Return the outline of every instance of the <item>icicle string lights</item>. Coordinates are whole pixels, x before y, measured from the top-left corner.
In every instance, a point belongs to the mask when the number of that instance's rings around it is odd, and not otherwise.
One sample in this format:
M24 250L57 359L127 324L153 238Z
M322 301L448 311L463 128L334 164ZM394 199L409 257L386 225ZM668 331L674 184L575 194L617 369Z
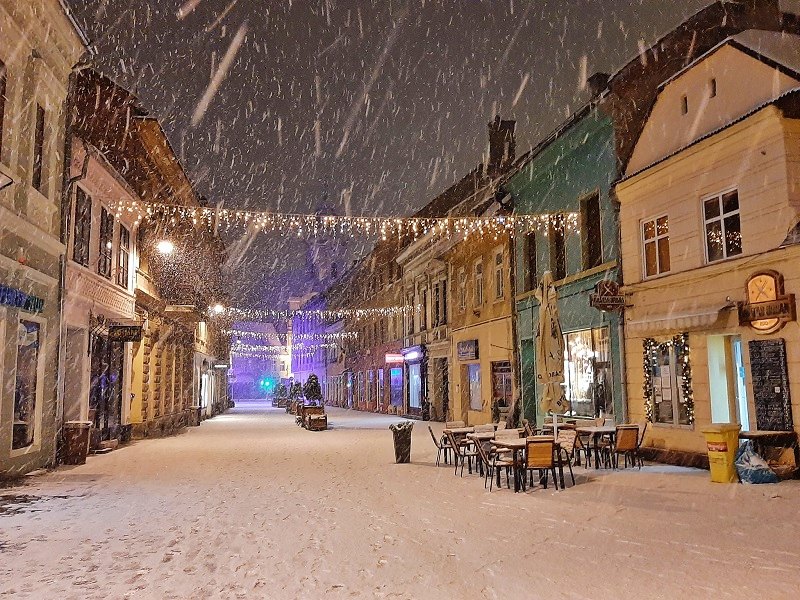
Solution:
M497 236L503 234L522 234L532 231L538 231L546 235L551 228L579 231L579 218L577 212L504 215L418 218L414 217L350 216L283 213L253 211L208 207L189 207L171 204L151 203L142 204L132 201L120 200L115 207L117 214L128 211L141 219L166 221L174 225L182 222L194 225L202 224L211 230L241 227L282 235L296 236L317 235L379 237L384 240L390 237L409 237L416 238L430 234L444 237Z
M319 310L284 310L254 309L231 307L218 312L213 310L209 311L212 317L224 317L240 321L259 321L279 319L298 319L316 321L336 321L344 319L351 319L355 320L378 317L388 317L411 312L415 309L409 306L386 307L359 309ZM418 306L416 310L421 310Z
M231 351L242 352L246 352L251 351L281 354L298 351L314 351L320 349L335 348L340 346L334 342L315 344L301 343L289 345L278 345L250 344L238 342L231 346Z
M326 342L343 341L356 339L358 336L358 332L333 332L331 333L314 333L292 334L292 340L296 342L313 341ZM285 342L288 334L284 333L250 331L238 329L229 329L224 331L225 334L235 338L241 338L251 340Z

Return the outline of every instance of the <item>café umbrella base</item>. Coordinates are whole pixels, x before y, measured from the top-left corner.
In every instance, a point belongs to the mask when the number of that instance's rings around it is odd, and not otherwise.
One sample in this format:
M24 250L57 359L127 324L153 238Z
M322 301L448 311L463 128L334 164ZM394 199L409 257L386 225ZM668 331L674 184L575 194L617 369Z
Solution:
M402 422L390 425L389 428L393 434L395 458L396 463L410 463L411 438L413 427L413 422L409 421Z

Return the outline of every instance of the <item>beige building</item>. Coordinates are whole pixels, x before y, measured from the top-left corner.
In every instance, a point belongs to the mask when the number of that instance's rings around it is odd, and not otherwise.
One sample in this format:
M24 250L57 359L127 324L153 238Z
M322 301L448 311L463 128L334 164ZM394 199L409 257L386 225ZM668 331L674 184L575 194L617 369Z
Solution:
M60 411L57 399L60 334L60 290L61 262L65 249L61 241L61 196L64 177L65 133L65 105L70 74L86 50L84 37L75 24L64 4L56 0L0 0L0 476L19 474L54 463Z
M615 188L620 203L624 289L627 299L625 330L629 420L652 420L645 445L690 457L706 453L701 428L710 423L739 423L743 430L798 430L800 426L800 327L796 320L794 296L800 295L800 250L797 224L800 219L800 38L792 35L748 30L721 43L663 85L633 153L626 176Z

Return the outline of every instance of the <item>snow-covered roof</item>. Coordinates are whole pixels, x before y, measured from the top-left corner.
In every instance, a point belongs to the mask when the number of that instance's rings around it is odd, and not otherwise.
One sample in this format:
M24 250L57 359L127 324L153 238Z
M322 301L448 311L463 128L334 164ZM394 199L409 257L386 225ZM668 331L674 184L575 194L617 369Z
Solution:
M791 33L759 30L752 29L742 32L731 37L733 41L751 50L762 57L791 69L796 72L800 73L800 36Z

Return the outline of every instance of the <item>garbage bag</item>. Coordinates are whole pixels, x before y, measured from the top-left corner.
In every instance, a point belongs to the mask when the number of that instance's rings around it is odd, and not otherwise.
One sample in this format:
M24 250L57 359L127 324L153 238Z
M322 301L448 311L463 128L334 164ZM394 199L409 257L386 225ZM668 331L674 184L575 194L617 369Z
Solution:
M396 463L410 463L411 435L413 428L413 422L409 421L404 421L396 424L392 424L388 427L393 433L394 446Z
M742 483L751 484L774 483L778 483L780 478L771 470L767 462L759 455L755 451L751 440L747 440L742 443L737 451L735 461L735 466L740 479Z

